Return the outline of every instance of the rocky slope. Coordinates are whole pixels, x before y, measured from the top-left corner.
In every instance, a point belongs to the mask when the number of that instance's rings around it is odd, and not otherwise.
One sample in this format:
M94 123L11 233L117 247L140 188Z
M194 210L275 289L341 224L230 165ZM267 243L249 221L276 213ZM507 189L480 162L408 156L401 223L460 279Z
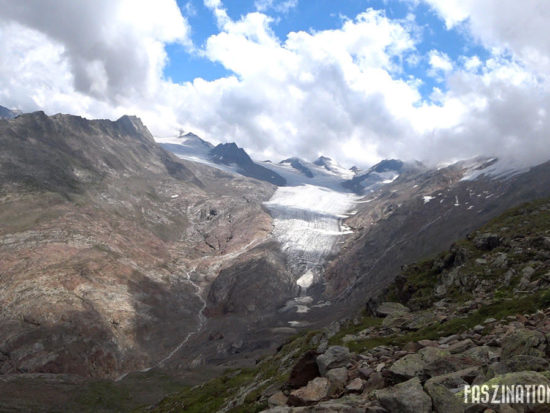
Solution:
M209 272L237 258L244 248L266 239L271 229L271 219L260 203L270 198L274 189L269 185L180 160L158 146L138 118L125 116L116 121L90 120L68 115L46 116L42 111L0 121L0 284L0 372L5 375L37 373L74 374L85 377L117 377L123 373L156 365L200 327L204 290L216 274Z
M0 106L0 119L11 119L21 114L21 112L13 110L11 110L3 106Z
M392 182L381 187L358 202L355 214L344 222L355 233L346 239L338 255L328 264L325 276L327 282L324 294L329 298L345 300L347 307L350 302L359 302L367 295L376 295L394 279L403 263L410 262L434 253L506 210L525 201L550 195L550 161L525 171L515 171L516 174L496 176L488 174L478 176L474 179L467 178L475 168L459 163L437 170L423 170L401 175ZM486 168L485 162L477 162L477 167Z
M463 390L466 384L550 384L550 223L550 200L546 199L512 209L455 244L449 249L427 260L405 266L397 280L375 298L369 300L363 313L345 321L334 323L320 331L311 331L291 340L273 355L264 359L253 369L230 371L223 377L198 387L186 389L154 407L153 411L286 412L490 412L546 412L550 406L530 404L465 404Z

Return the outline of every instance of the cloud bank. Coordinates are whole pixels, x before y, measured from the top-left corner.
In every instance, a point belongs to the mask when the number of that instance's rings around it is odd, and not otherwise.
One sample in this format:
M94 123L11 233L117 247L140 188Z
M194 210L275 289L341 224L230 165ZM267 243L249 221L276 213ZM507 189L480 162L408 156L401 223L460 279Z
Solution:
M431 49L425 56L418 51L423 32L415 20L416 2L411 2L411 14L404 20L389 19L383 12L367 9L352 19L343 19L337 29L311 32L291 32L282 40L275 35L270 10L285 12L297 6L297 2L256 1L257 10L232 21L220 0L204 0L216 19L219 31L210 36L202 47L193 44L189 34L193 30L173 0L151 2L131 0L111 1L31 0L24 2L0 1L0 104L25 110L42 109L49 113L64 112L87 116L115 118L127 112L140 115L156 135L174 135L179 128L193 131L212 141L234 141L252 151L257 157L279 159L290 155L313 159L323 152L347 164L369 165L383 158L417 159L434 163L484 154L510 158L528 165L550 159L549 109L550 38L546 22L550 19L550 2L495 0L458 1L424 0L427 5L444 21L448 29L459 29L487 50L487 56L463 56L453 61L444 50ZM179 42L187 51L223 65L233 75L209 81L198 78L190 82L176 83L164 77L163 71L168 59L165 46ZM432 77L445 87L434 88L429 98L420 94L420 86ZM430 69L420 76L406 69L423 59Z

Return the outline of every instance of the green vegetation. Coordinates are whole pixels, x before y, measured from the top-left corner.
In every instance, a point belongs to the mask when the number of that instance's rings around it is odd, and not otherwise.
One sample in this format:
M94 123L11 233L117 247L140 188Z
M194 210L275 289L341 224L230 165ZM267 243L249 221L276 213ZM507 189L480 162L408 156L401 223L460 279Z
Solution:
M185 388L178 393L168 397L161 402L154 411L161 412L182 411L199 413L216 411L234 401L236 405L228 410L231 413L251 413L258 412L267 408L265 398L261 400L262 393L269 387L275 385L281 385L287 381L291 368L305 351L317 347L316 338L320 333L316 331L309 332L295 336L288 340L274 356L265 357L254 369L247 369L227 370L224 375L199 386Z
M364 340L352 341L345 344L352 351L360 353L368 350L380 345L396 345L401 346L409 342L427 339L431 340L463 332L479 324L488 318L494 318L498 320L510 315L513 315L536 312L538 309L550 306L550 289L541 290L534 294L526 295L519 298L498 300L490 304L486 305L462 318L455 318L435 326L431 326L404 334L379 337L369 337ZM348 334L353 334L357 332L357 328L344 328L331 340L331 344L344 344L341 340L342 337Z

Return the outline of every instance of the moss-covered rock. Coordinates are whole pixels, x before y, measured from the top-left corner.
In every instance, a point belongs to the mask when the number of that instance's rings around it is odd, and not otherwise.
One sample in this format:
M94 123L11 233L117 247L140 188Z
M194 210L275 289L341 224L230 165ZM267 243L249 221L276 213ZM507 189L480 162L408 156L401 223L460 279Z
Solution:
M432 399L423 390L422 386L419 379L416 377L407 381L388 388L375 391L375 397L379 400L383 407L391 412L410 413L430 413L432 409Z
M539 357L544 356L546 348L546 337L540 332L535 330L523 329L519 329L514 331L513 331L504 337L502 341L502 358L506 359L516 355L527 355Z

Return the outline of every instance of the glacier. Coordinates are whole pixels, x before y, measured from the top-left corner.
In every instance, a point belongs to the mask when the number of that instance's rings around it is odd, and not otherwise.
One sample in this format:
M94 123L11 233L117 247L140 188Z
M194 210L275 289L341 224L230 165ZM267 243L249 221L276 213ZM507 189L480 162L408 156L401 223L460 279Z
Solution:
M270 200L264 203L273 217L273 236L281 243L283 251L287 254L291 270L296 277L298 286L305 290L319 280L324 258L332 252L339 237L352 232L342 225L342 219L346 217L346 213L354 206L357 196L351 193L338 191L330 188L307 184L297 186L279 187Z

